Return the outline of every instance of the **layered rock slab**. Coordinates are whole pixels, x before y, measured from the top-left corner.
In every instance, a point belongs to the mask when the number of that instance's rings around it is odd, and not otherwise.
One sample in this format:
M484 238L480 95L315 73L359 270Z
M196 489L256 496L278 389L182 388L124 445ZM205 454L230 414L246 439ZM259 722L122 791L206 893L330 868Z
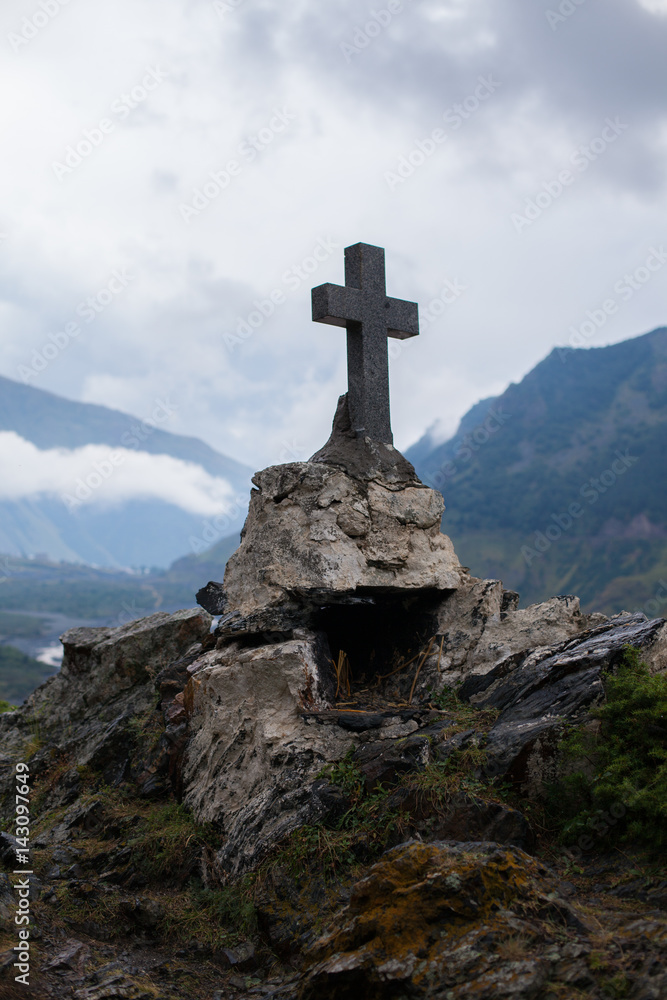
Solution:
M329 708L335 692L335 679L323 636L300 629L288 641L248 648L236 641L204 654L188 668L191 675L184 697L191 735L183 760L184 801L200 821L214 822L226 836L217 858L221 877L235 876L251 868L274 846L297 827L319 821L330 809L325 782L316 783L319 774L326 765L339 761L358 741L369 737L334 725L320 725L315 719ZM389 717L380 721L382 734L393 738L410 735L417 727L417 723Z
M586 630L563 642L509 655L486 674L469 676L459 690L459 697L481 708L495 708L500 710L499 718L489 733L486 744L487 762L485 769L487 776L509 775L529 793L539 794L545 782L555 777L557 745L565 723L576 724L583 722L592 706L604 699L603 672L614 669L621 661L628 646L641 650L643 658L655 672L667 670L667 622L663 619L647 620L643 614L618 616Z
M163 667L183 655L185 651L201 642L209 634L212 618L202 609L188 609L171 614L161 612L119 627L76 628L65 632L61 639L65 650L61 670L33 692L19 711L0 716L0 736L4 747L24 738L31 724L39 724L42 738L60 740L65 731L69 741L85 741L92 733L121 716L140 713L155 701L154 679Z
M63 635L64 656L61 670L33 692L20 709L0 715L0 801L12 792L13 763L37 730L44 745L31 762L31 777L50 767L53 752L67 752L73 766L59 787L58 798L51 805L67 805L77 798L80 780L76 765L102 769L108 784L115 784L125 775L131 746L130 732L133 718L150 710L156 703L155 681L161 669L190 651L201 649L210 632L211 617L199 608L170 613L161 612L119 627L79 628L70 630Z

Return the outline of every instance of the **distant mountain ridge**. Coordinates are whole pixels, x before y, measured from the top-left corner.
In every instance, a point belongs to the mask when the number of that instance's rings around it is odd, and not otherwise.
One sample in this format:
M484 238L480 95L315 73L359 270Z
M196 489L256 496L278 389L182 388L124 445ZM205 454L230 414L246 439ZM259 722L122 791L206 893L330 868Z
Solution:
M17 556L42 554L52 559L110 567L149 566L163 567L192 551L200 551L210 541L211 529L205 526L214 518L197 514L172 500L140 495L114 503L83 503L69 510L60 495L46 491L14 498L7 490L0 497L0 553ZM91 444L154 456L166 456L199 468L208 476L227 484L233 501L221 508L216 527L220 538L241 528L253 470L218 452L199 439L171 433L162 428L176 408L169 398L155 399L145 420L102 406L68 400L46 391L0 377L0 432L10 432L44 452L56 450L75 451ZM2 475L10 478L15 472L9 466Z
M506 584L520 591L525 601L539 600L555 592L580 594L587 607L610 611L658 602L667 568L667 327L602 349L556 349L517 385L512 384L501 396L479 403L469 411L452 439L429 449L428 434L406 453L423 480L443 492L447 506L442 529L451 536L461 558L477 575L502 577Z
M154 454L164 454L200 465L211 474L232 480L245 479L254 471L218 452L199 439L171 433L158 427L177 409L168 397L155 399L145 420L97 404L81 403L0 376L0 430L13 431L43 450L57 447L72 449L89 444L104 444L114 447L134 448Z

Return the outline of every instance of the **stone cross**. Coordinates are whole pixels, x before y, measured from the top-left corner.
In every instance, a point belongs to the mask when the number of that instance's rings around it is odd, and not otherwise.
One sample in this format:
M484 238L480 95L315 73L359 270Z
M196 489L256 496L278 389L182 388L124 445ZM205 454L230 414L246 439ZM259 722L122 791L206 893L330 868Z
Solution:
M418 307L416 303L387 297L386 289L384 248L359 243L345 249L345 287L327 283L312 289L312 315L314 321L347 328L348 406L352 427L357 434L388 445L393 443L390 419L388 354L387 336L402 340L419 334Z

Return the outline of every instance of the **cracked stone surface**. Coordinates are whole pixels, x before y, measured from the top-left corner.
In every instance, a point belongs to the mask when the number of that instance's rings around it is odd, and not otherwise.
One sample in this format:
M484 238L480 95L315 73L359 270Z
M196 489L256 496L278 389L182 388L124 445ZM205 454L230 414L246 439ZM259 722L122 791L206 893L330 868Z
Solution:
M458 587L464 574L449 538L439 531L444 504L441 494L420 484L393 484L355 479L338 467L317 461L272 467L257 474L241 545L227 564L222 592L214 606L197 597L209 610L235 612L246 618L274 609L278 620L290 608L298 608L300 603L344 599L371 592L451 591ZM260 627L270 627L270 621L264 618Z

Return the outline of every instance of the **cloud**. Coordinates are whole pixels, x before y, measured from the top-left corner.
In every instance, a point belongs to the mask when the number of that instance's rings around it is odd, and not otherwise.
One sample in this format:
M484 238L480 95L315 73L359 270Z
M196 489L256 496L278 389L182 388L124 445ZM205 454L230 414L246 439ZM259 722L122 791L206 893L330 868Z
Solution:
M46 495L59 497L71 511L84 503L105 506L115 506L131 500L160 500L178 507L190 513L210 517L222 512L234 499L232 487L226 480L212 476L199 466L169 456L101 445L89 445L73 450L58 449L42 450L13 432L0 432L0 465L4 472L0 484L0 500L17 500Z
M667 0L638 0L640 6L652 13L660 15L667 15Z
M344 333L310 323L310 286L343 278L342 247L360 240L386 246L389 294L429 304L447 281L461 281L468 289L391 362L392 416L396 444L405 448L435 421L452 428L470 405L516 381L560 343L626 272L632 273L665 231L667 23L656 0L586 0L577 4L547 0L404 0L402 11L383 26L373 14L387 3L242 0L217 10L211 0L120 0L109 6L72 1L16 53L7 45L0 83L14 98L0 107L0 123L9 153L0 164L0 183L8 195L0 215L0 253L6 277L0 280L1 372L12 378L77 315L78 305L103 290L114 270L127 268L136 278L30 382L74 399L97 402L143 417L156 397L169 393L179 405L169 430L199 436L217 449L256 467L279 461L290 450L311 455L327 438L337 397L346 386ZM528 229L518 235L510 220L569 164L575 151L596 141L607 119L618 117L629 126ZM656 280L624 306L591 346L614 342L666 323L664 296ZM447 129L447 140L393 190L384 177L438 128ZM108 117L113 130L60 181L51 167ZM455 127L445 121L448 110L472 98L481 76L499 82L492 95ZM141 84L151 66L165 70L165 78L122 119L112 106ZM284 281L328 237L341 246L294 288ZM278 289L286 299L241 342L230 347L229 338ZM0 36L19 30L27 9L19 0L7 0L0 11ZM233 161L240 165L223 191L206 186ZM185 222L179 207L194 203L197 191L208 191L196 216ZM267 141L277 110L294 117ZM546 15L561 8L574 12L555 22Z

